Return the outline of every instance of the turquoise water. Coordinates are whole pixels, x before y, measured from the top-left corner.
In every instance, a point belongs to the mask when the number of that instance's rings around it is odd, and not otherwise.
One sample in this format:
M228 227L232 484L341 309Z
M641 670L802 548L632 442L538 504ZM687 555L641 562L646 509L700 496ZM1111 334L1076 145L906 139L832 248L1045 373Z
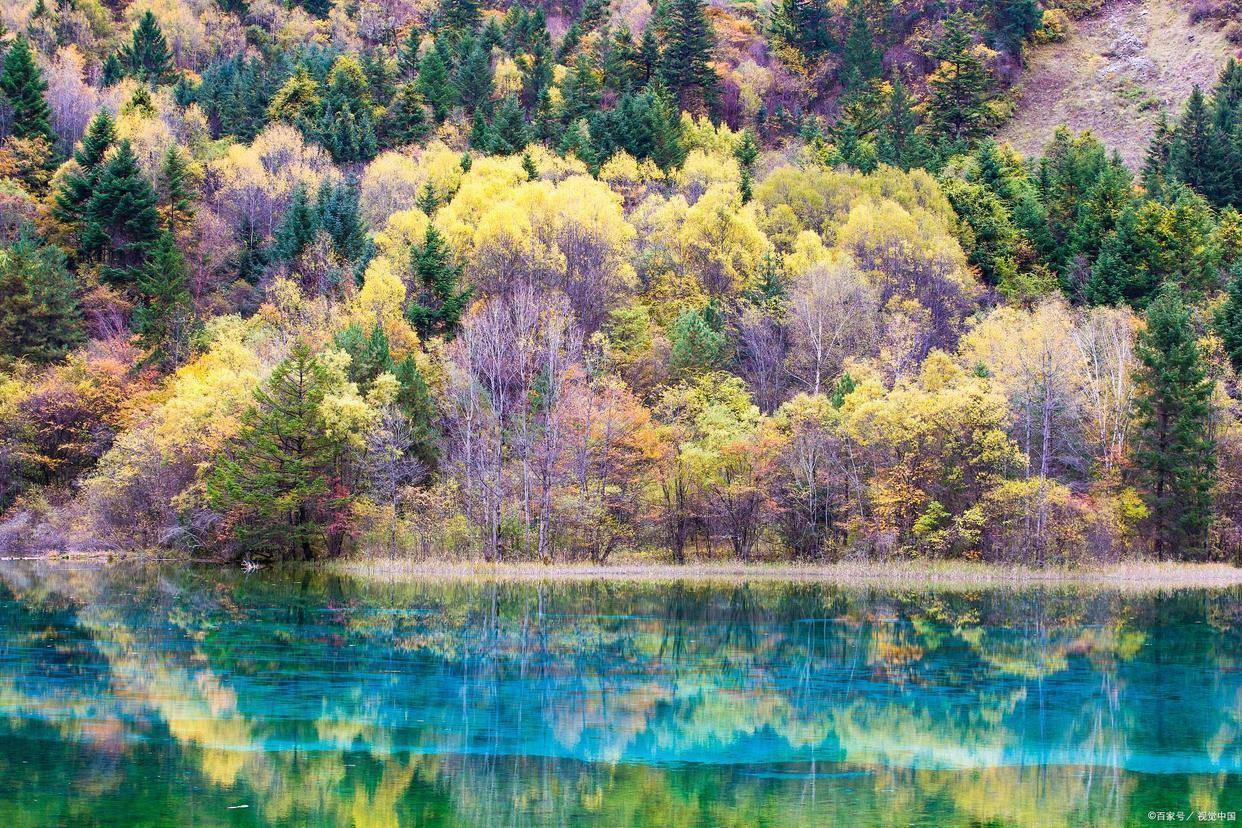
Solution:
M76 567L5 564L0 570L0 825L294 825L669 826L914 825L987 826L1154 825L1156 812L1183 812L1183 822L1242 809L1242 592L1197 590L1141 595L1078 588L957 592L858 590L807 583L375 583L305 572L249 573L181 567Z

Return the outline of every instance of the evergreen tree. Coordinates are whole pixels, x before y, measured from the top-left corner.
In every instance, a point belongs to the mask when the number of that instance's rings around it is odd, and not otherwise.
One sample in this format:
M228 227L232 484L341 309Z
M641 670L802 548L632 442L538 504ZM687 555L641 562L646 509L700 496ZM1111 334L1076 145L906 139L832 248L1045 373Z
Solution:
M1136 405L1139 425L1135 459L1150 513L1150 527L1154 553L1161 559L1177 556L1192 559L1204 557L1206 536L1210 520L1215 468L1210 399L1212 391L1193 332L1190 315L1175 284L1165 284L1148 307L1145 328L1139 335L1135 353L1139 362L1137 381L1139 393Z
M438 460L436 447L435 412L429 389L413 355L407 355L392 371L400 386L396 403L409 420L412 432L411 454L428 469L435 469Z
M945 20L943 34L934 46L932 54L939 62L938 68L928 79L929 98L928 107L931 123L942 141L953 143L968 142L982 135L988 127L985 102L992 85L991 73L974 49L974 31L969 17L961 11L954 11Z
M523 68L523 79L522 98L525 105L529 108L533 108L539 105L542 99L547 96L553 80L553 63L549 50L540 43L531 54L528 63Z
M417 26L412 25L397 50L397 63L400 76L408 80L413 80L417 75L420 62L419 53L421 46L421 39L422 35Z
M64 252L54 246L40 244L23 234L8 248L0 249L0 355L44 364L58 360L84 340L73 278L67 269Z
M412 249L411 266L415 284L410 289L411 301L406 313L411 324L422 338L438 335L450 338L455 334L473 293L472 289L461 285L464 265L455 262L451 251L443 238L433 225L429 224L425 234L423 244Z
M108 113L102 109L90 122L84 135L74 154L75 168L71 167L65 175L61 186L56 193L53 211L53 218L75 231L83 217L83 212L93 193L104 156L115 140L115 126Z
M194 204L191 189L189 164L185 156L174 143L168 149L161 165L158 190L158 197L163 209L165 226L168 231L175 233L179 227L184 227L194 216Z
M456 91L449 79L448 68L441 51L434 47L426 52L420 64L416 89L430 106L436 123L443 123L456 101Z
M122 47L120 61L126 72L137 80L154 85L160 85L171 81L173 74L172 56L165 37L153 13L149 9L140 18L131 35L131 42Z
M490 153L493 142L492 130L487 118L484 108L481 107L475 110L472 120L469 143L472 148L484 154Z
M575 64L566 75L561 85L562 102L560 115L562 123L571 124L581 119L590 117L600 106L600 88L594 68L586 55L580 55Z
M1036 0L996 0L995 15L993 26L997 45L1001 51L1011 54L1020 54L1022 44L1026 37L1038 28L1041 17L1041 11Z
M428 217L432 216L438 206L439 202L434 185L429 181L424 184L415 205Z
M848 90L858 90L870 80L880 77L882 70L882 51L876 46L870 26L867 19L867 10L862 0L848 0L847 13L850 19L850 29L843 46L842 57L842 80Z
M1236 374L1242 375L1242 263L1238 263L1234 269L1226 289L1226 298L1219 308L1214 319L1214 327L1221 339Z
M490 125L491 151L496 154L509 155L522 151L529 142L529 133L523 112L515 95L509 95L501 102Z
M478 0L441 0L438 18L440 25L458 35L470 35L478 28L481 21L481 14Z
M810 60L816 61L823 57L832 47L832 11L823 0L781 0L775 7L773 13L773 34Z
M123 139L112 157L100 170L91 196L85 207L80 242L82 252L99 263L99 275L102 280L121 285L132 285L159 235L159 219L155 192L140 171L129 141Z
M1168 122L1166 115L1162 110L1158 117L1153 136L1146 153L1141 178L1148 197L1159 200L1164 197L1171 158L1174 133Z
M234 230L234 237L237 243L237 251L231 263L239 279L251 285L257 284L267 266L270 252L264 241L263 235L248 215L244 215Z
M669 332L671 343L669 367L674 374L681 376L709 371L719 367L724 361L727 343L725 335L713 326L709 318L711 310L686 310L675 320Z
M166 230L160 236L138 276L136 285L140 303L134 315L134 327L142 346L150 351L148 361L164 369L175 367L184 359L192 313L191 300L187 289L188 269L172 234Z
M361 65L372 101L378 106L387 106L395 93L396 87L397 69L392 60L376 49L367 49L362 53Z
M715 35L706 15L703 0L668 0L665 45L661 60L661 75L664 85L675 94L682 108L693 112L714 109L719 95L719 77L709 64L715 45Z
M412 83L403 83L397 86L397 90L381 121L381 129L384 146L391 147L419 143L431 132L431 123L421 98Z
M457 69L455 80L459 103L469 111L472 111L489 100L492 93L492 72L489 53L479 39L470 38L462 42L458 52L463 55Z
M324 547L323 539L334 515L345 505L333 478L337 447L328 436L320 407L330 382L327 372L303 342L295 343L287 357L276 366L264 387L256 391L254 404L243 417L240 431L229 443L206 478L207 503L223 516L242 555L308 560ZM327 549L334 552L340 545L328 535Z
M523 152L522 159L522 165L528 181L534 181L539 179L539 171L532 157L529 152Z
M639 73L638 82L645 86L658 79L663 60L661 48L655 34L653 26L648 25L644 30L639 46Z
M1232 171L1226 168L1227 150L1213 123L1207 102L1200 88L1196 84L1186 105L1183 115L1176 128L1170 155L1170 159L1173 176L1180 182L1190 186L1214 204L1222 204L1229 193Z
M914 101L901 78L897 77L893 80L887 106L878 130L877 150L879 161L905 170L924 165L929 154L926 143L918 132L918 117L914 109Z
M25 37L19 35L5 54L0 69L0 99L7 103L11 116L9 134L21 139L41 139L47 142L49 150L56 137L50 123L51 112L45 97L47 86L37 65Z
M366 254L367 238L360 213L360 188L356 179L349 178L338 184L334 184L325 179L322 183L317 197L316 210L318 217L317 228L325 231L331 239L334 251L343 261L356 262Z
M273 252L277 259L290 262L297 258L313 241L319 229L319 219L316 211L311 205L305 189L299 185L294 190L289 204L276 231L274 238Z
M604 87L621 95L632 93L638 86L641 68L638 48L628 27L622 26L613 34L603 61Z

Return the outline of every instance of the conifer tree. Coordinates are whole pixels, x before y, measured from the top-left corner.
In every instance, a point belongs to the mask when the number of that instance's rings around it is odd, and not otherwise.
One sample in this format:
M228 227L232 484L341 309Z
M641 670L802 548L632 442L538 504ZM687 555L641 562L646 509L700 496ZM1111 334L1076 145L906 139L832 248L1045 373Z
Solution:
M501 102L490 125L490 151L496 154L509 155L522 151L529 142L529 133L522 109L515 95L509 95Z
M140 301L134 315L134 328L143 347L149 350L148 361L164 369L173 368L184 360L192 311L190 296L187 289L188 269L172 233L164 231L154 246L150 256L138 275L136 286Z
M832 12L823 0L781 0L773 10L773 33L787 44L812 61L820 60L832 47Z
M34 59L26 38L19 35L5 54L0 69L0 99L8 104L11 114L10 134L19 139L41 139L47 142L49 150L55 139L50 120L51 112L45 97L47 85Z
M1147 309L1145 329L1140 332L1136 348L1138 397L1136 404L1139 425L1135 458L1150 514L1149 520L1154 553L1162 560L1174 556L1190 559L1203 558L1210 519L1215 467L1210 401L1212 389L1195 339L1190 315L1183 303L1178 285L1168 283L1159 291Z
M644 86L658 79L662 62L662 51L655 34L653 26L648 25L644 30L639 46L639 73L638 82Z
M674 93L683 108L693 111L714 110L719 94L719 77L709 63L716 44L714 32L706 15L703 0L668 0L665 43L661 59L661 77L665 86Z
M489 53L479 39L468 38L459 45L459 53L462 57L458 66L454 81L460 104L469 111L473 111L479 106L488 101L492 93L492 72Z
M438 206L439 202L434 185L429 181L424 183L419 196L416 202L416 206L428 217L432 216Z
M1222 204L1228 192L1226 177L1233 173L1225 168L1227 161L1226 148L1215 128L1206 98L1196 84L1175 131L1170 157L1173 175L1179 182L1189 185L1214 204Z
M381 121L381 128L384 145L390 147L419 143L431 132L431 123L422 100L413 83L401 83L398 87Z
M522 165L528 181L534 181L539 179L539 171L532 157L529 152L523 152L522 159Z
M901 78L896 76L893 81L886 108L878 130L877 150L879 161L906 170L925 164L929 150L922 136L918 134L918 117L914 109L914 102Z
M480 107L475 110L472 120L469 141L471 147L483 154L487 154L492 151L493 137L490 123L488 121L484 108Z
M523 70L523 81L522 96L524 104L529 108L534 108L538 106L542 98L547 95L553 79L553 62L548 48L541 43L536 46Z
M416 76L419 68L420 60L419 54L422 34L416 26L412 25L398 47L397 52L397 64L400 75L407 80L413 80Z
M317 197L316 210L318 217L317 226L328 234L336 254L347 262L357 262L366 254L367 238L360 212L360 188L356 178L349 178L336 185L325 179L322 183Z
M940 139L952 143L968 142L983 134L987 127L985 101L991 89L992 79L989 70L975 51L972 26L969 17L959 10L948 15L945 20L943 34L934 46L932 54L939 62L938 68L928 79L930 120Z
M53 209L53 217L72 231L76 232L83 217L84 210L94 191L97 178L105 155L115 141L115 126L108 112L101 110L90 122L84 135L74 154L75 168L70 168L56 194Z
M149 9L140 18L132 33L130 42L121 48L120 61L126 72L137 80L154 85L160 85L171 81L173 73L172 56L165 37L153 13Z
M1161 111L1158 117L1153 136L1146 153L1141 175L1141 180L1149 198L1160 200L1164 197L1170 165L1174 132L1169 123L1165 112Z
M304 187L298 185L294 190L289 204L276 231L274 238L273 253L279 259L290 263L295 259L312 243L320 227L317 212L312 206Z
M412 432L411 454L428 469L435 469L438 460L436 447L435 412L429 389L412 353L395 365L393 373L399 384L399 390L396 403L409 420Z
M1226 298L1219 308L1214 319L1214 327L1221 339L1236 374L1242 375L1242 263L1238 263L1234 269L1226 287Z
M140 171L129 140L122 140L112 158L100 170L91 196L84 209L80 244L83 252L99 263L99 275L102 280L120 285L132 285L159 235L159 219L155 192Z
M55 362L84 340L73 278L67 269L64 252L54 246L41 244L24 235L7 248L0 249L0 355L42 363Z
M724 335L713 326L709 318L711 309L685 311L675 320L669 333L671 344L669 367L677 376L709 371L720 366L724 360L727 341Z
M880 77L882 70L882 52L876 45L867 17L867 10L862 0L849 0L846 12L850 19L850 29L843 46L842 55L842 79L848 90L858 90L872 79Z
M632 93L637 87L641 71L639 50L628 27L622 25L613 35L603 59L603 71L605 87L621 95Z
M446 242L433 225L429 224L422 245L413 247L411 258L411 269L415 282L410 292L412 298L407 310L407 318L421 337L440 335L450 339L455 333L473 293L472 289L461 285L464 265L455 262L453 255Z
M1011 54L1020 53L1023 40L1040 25L1041 11L1036 0L997 0L994 23L992 27L996 35L996 41L1001 50Z
M433 47L427 51L420 63L416 89L431 108L435 121L440 124L446 119L456 101L456 91L450 81L447 65L440 49Z
M438 18L441 25L457 35L470 35L478 28L481 21L480 5L478 0L443 0L440 5Z
M208 504L224 516L225 523L242 555L309 560L326 545L330 552L339 546L330 539L324 544L325 531L333 513L343 505L332 480L336 447L327 434L321 408L329 383L327 372L303 342L297 342L255 396L254 404L243 417L241 429L218 458L206 481Z
M574 65L566 75L561 85L562 102L560 116L563 124L572 124L580 119L590 117L600 106L600 88L594 69L587 55L580 55Z
M187 225L194 215L194 204L191 188L189 164L185 156L175 144L166 151L160 170L158 192L163 214L165 228L175 234L178 229Z

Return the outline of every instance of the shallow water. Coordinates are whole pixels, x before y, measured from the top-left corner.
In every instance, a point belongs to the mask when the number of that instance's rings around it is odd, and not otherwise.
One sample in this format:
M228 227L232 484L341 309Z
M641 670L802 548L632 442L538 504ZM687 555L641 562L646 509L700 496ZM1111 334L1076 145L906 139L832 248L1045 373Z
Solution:
M851 589L816 583L378 583L305 572L259 573L153 566L97 568L6 564L0 570L0 825L149 824L715 826L878 825L1027 826L1156 824L1156 812L1183 812L1183 821L1242 810L1242 592L1193 590L1143 595L1070 588L952 592Z

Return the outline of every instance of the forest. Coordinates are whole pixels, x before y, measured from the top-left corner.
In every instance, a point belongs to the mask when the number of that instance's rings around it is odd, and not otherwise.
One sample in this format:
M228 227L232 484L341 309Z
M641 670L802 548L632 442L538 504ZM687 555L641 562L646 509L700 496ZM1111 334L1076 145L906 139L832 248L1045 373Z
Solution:
M1196 561L1242 558L1242 63L1162 117L1139 170L1091 134L1060 130L1039 157L1026 158L991 137L1010 115L1026 55L1070 32L1090 0L656 0L287 0L14 0L0 13L0 549L11 552L160 550L245 563L364 556L600 563L619 556L672 560L962 559L1051 566L1144 557ZM1228 0L1198 9L1242 39Z

